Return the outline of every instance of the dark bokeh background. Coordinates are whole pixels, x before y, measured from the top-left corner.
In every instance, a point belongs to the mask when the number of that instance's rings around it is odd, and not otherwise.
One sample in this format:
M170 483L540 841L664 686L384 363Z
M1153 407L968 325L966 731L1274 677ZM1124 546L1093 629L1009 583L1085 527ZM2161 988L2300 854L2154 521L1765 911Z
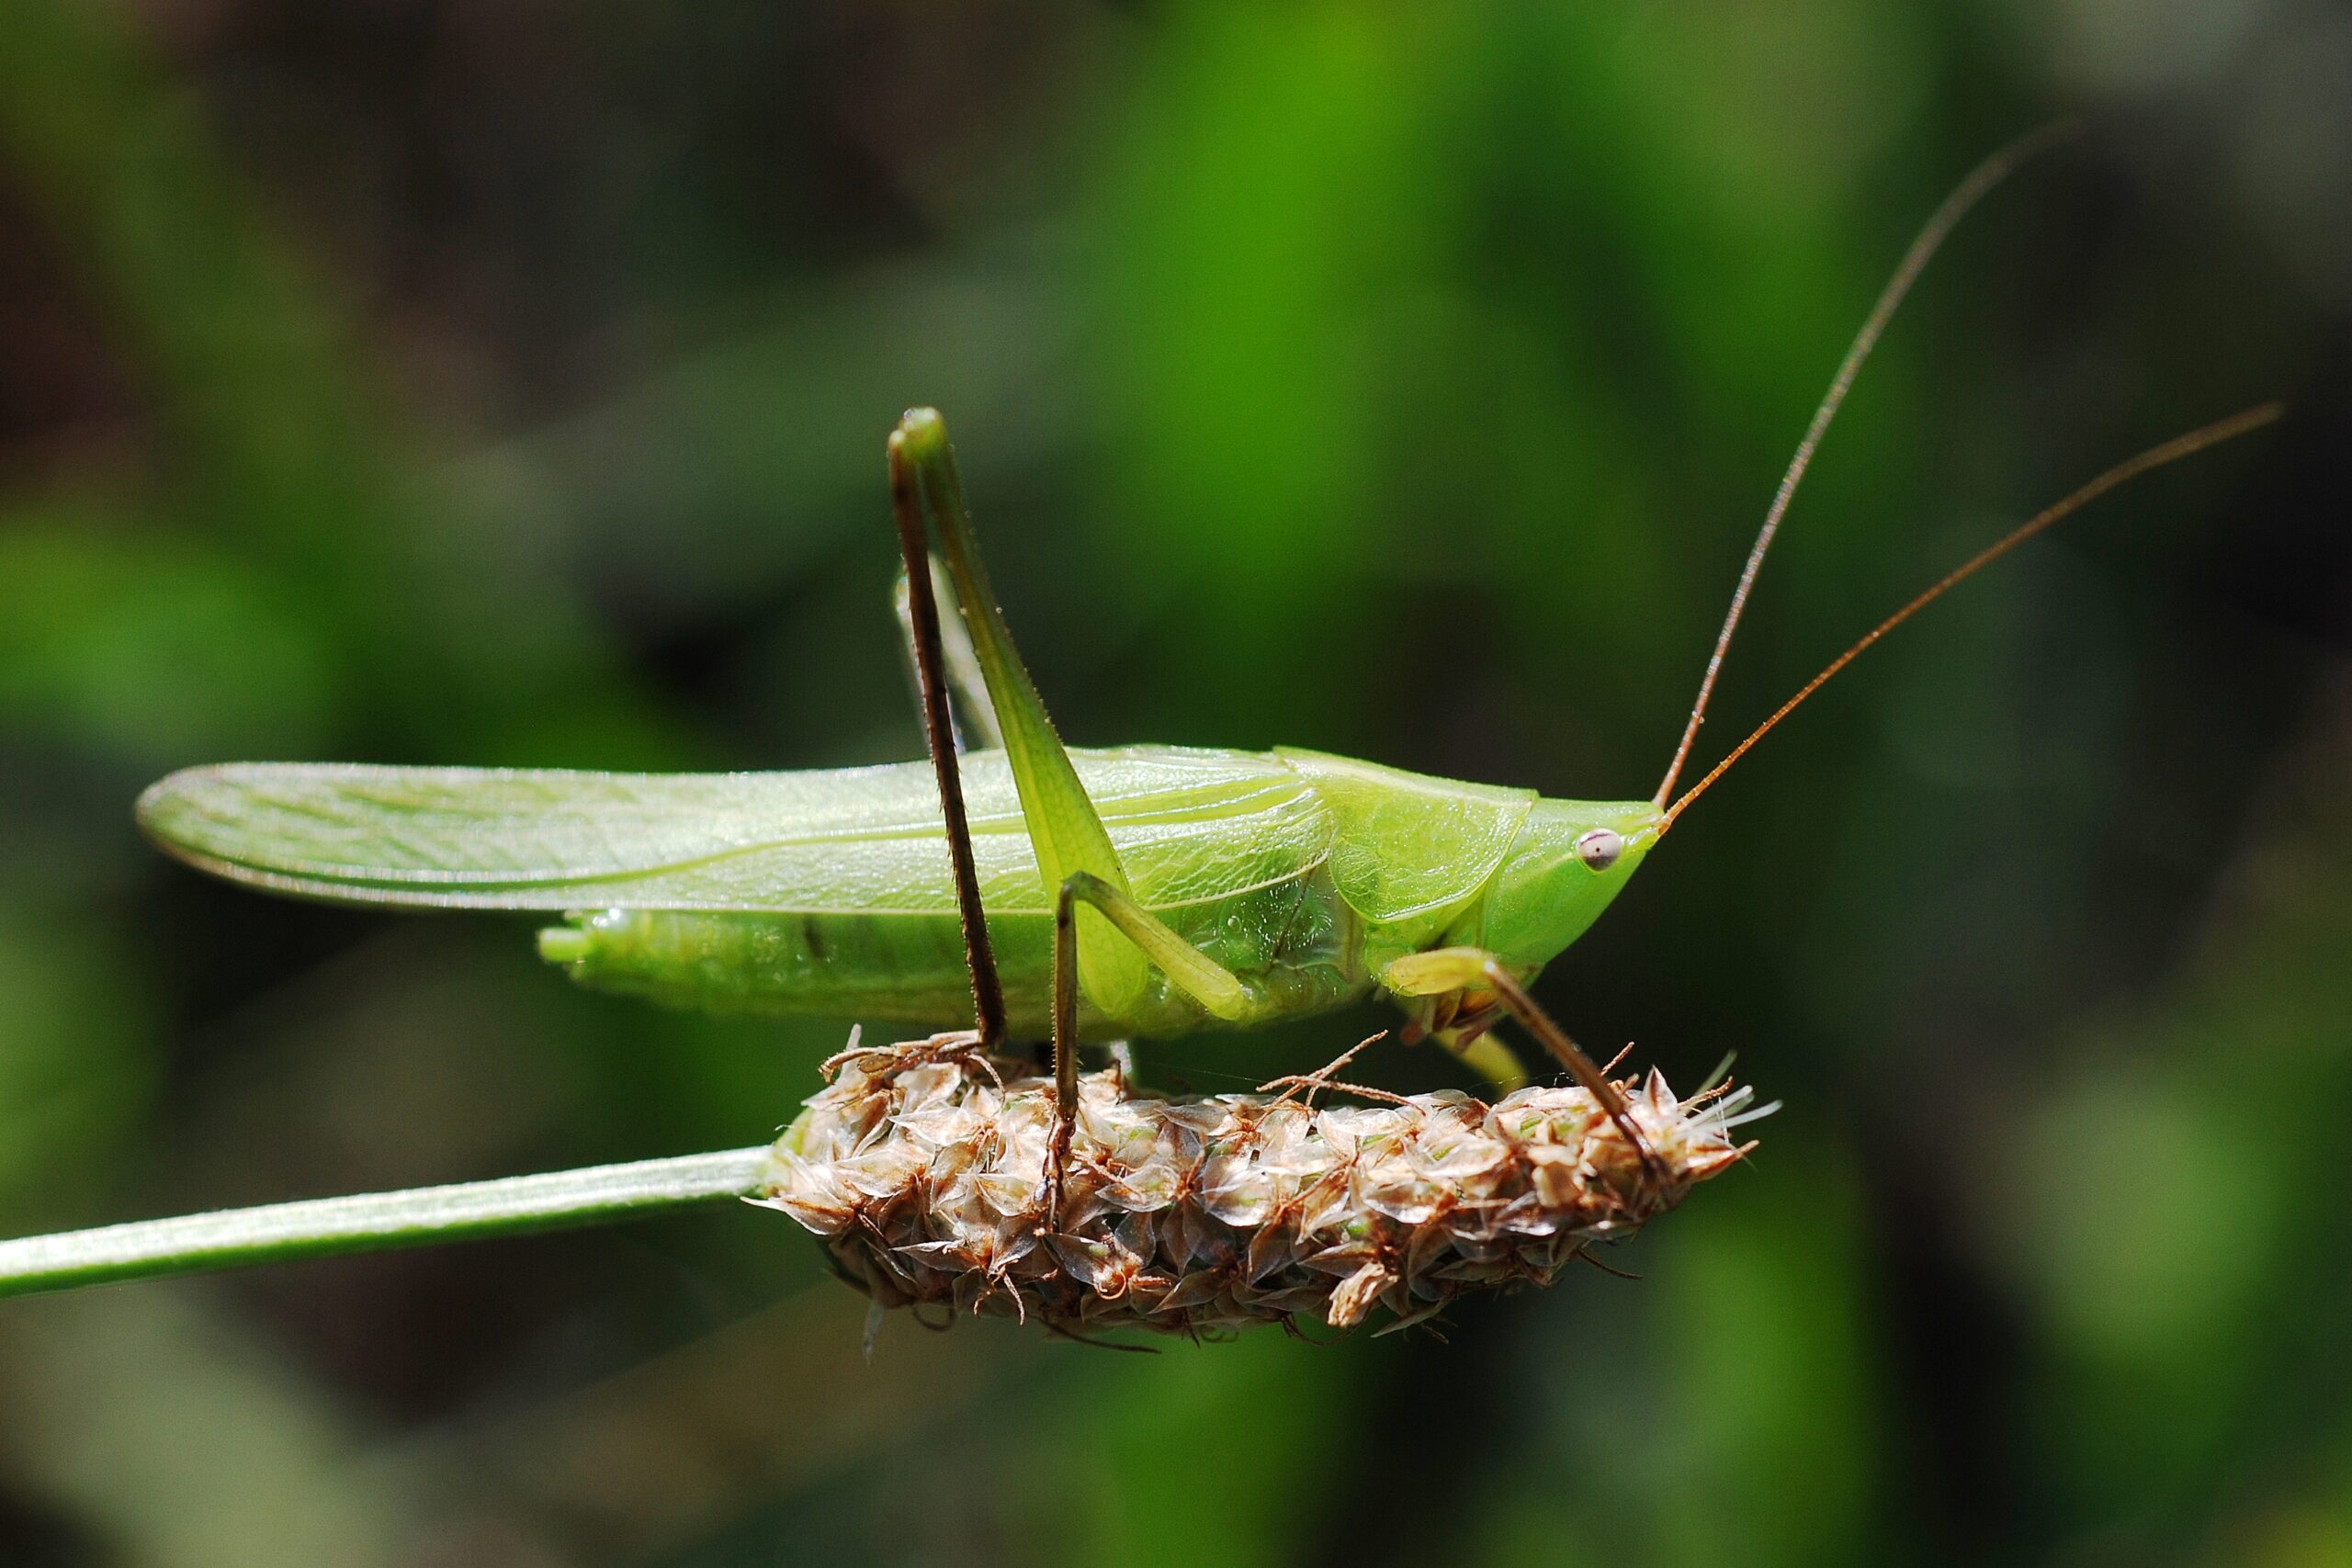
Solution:
M1576 1029L1696 1078L1727 1048L1783 1111L1758 1157L1623 1255L1642 1274L1477 1304L1435 1337L1306 1346L1273 1334L1146 1358L1069 1348L990 1322L933 1337L901 1319L860 1359L861 1307L781 1219L731 1209L621 1229L10 1303L0 1309L0 1561L12 1564L694 1565L1002 1562L2310 1565L2352 1562L2352 1214L2336 1137L2352 1074L2352 738L2346 331L2352 283L2352 19L2316 3L1611 6L554 4L552 0L6 0L0 23L0 1231L748 1144L788 1115L840 1029L697 1022L573 991L533 959L526 922L381 918L288 905L203 883L136 840L129 803L171 767L240 757L695 768L826 765L914 756L919 740L890 622L882 436L910 401L946 409L1023 648L1073 738L1317 746L1559 795L1642 795L1664 761L1748 532L1831 365L1915 225L1978 156L2051 116L2084 113L2085 138L2018 175L1958 237L1866 376L1769 571L1709 736L1717 750L1872 617L2009 523L2132 450L2267 397L2294 401L2285 426L2138 484L1940 607L1825 696L1708 802L1543 990ZM1152 1053L1159 1077L1218 1089L1312 1065L1377 1021L1368 1012L1260 1041L1205 1040ZM1383 1046L1385 1082L1448 1082L1442 1059Z

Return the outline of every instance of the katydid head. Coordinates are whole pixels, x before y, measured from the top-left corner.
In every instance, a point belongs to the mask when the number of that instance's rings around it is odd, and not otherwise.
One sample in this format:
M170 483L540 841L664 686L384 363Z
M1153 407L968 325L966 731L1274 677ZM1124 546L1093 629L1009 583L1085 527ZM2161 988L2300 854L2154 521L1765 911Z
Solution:
M1650 802L1594 802L1538 798L1494 877L1482 907L1484 923L1478 942L1513 966L1538 967L1564 950L1587 930L1621 891L1662 830L1663 816Z

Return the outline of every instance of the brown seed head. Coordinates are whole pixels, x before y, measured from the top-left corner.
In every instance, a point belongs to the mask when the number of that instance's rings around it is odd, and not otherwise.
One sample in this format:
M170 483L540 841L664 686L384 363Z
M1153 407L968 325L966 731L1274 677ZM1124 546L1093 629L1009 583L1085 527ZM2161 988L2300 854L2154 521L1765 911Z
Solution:
M1431 1317L1468 1291L1544 1283L1595 1242L1623 1238L1747 1152L1731 1137L1745 1090L1679 1102L1657 1074L1621 1085L1662 1175L1653 1173L1582 1088L1528 1087L1491 1104L1453 1090L1375 1105L1314 1105L1312 1079L1287 1094L1174 1099L1132 1095L1111 1071L1083 1078L1067 1191L1056 1222L1046 1176L1055 1122L1053 1084L1024 1064L984 1055L963 1036L847 1052L829 1065L836 1076L778 1140L763 1202L787 1213L822 1239L841 1274L885 1307L933 1303L1043 1321L1069 1333L1127 1325L1185 1333L1315 1314L1335 1327L1352 1328L1380 1306L1401 1326Z

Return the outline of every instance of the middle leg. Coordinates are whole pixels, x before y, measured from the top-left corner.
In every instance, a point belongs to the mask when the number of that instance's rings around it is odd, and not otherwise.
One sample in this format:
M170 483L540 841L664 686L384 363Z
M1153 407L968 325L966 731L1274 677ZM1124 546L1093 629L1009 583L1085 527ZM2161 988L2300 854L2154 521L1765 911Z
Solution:
M1079 1069L1077 1027L1078 981L1074 891L1067 883L1058 892L1055 914L1052 977L1052 1045L1055 1074L1057 1114L1048 1166L1048 1224L1059 1233L1069 1157L1079 1105Z
M1048 1171L1050 1221L1057 1229L1079 1101L1077 1009L1080 979L1076 911L1082 903L1100 912L1116 933L1136 947L1177 987L1212 1015L1228 1021L1246 1021L1261 1004L1246 982L1213 960L1128 894L1082 871L1066 877L1057 894L1054 928L1052 1039L1056 1080L1057 1117Z

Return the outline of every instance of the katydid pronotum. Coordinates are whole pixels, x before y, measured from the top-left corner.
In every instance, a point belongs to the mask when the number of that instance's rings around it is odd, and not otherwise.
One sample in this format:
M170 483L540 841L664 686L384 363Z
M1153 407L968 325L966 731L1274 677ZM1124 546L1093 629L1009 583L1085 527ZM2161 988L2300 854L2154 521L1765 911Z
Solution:
M1746 563L1673 760L1650 799L1588 801L1430 777L1321 753L1158 747L1067 751L1014 647L976 547L943 422L929 409L910 412L889 440L890 484L906 570L900 609L916 661L932 763L818 772L688 775L295 764L238 764L182 771L141 796L139 820L163 847L198 867L272 891L364 905L560 911L566 922L541 931L540 953L588 985L720 1011L854 1017L947 1031L972 1008L977 1039L1053 1038L1068 1117L1078 1034L1156 1037L1211 1027L1247 1028L1385 994L1407 1011L1410 1034L1432 1036L1492 1080L1514 1081L1521 1069L1488 1030L1508 1015L1590 1090L1639 1147L1616 1088L1528 995L1527 983L1592 923L1683 811L1774 726L1878 637L1993 559L2132 476L2269 422L2279 410L2258 407L2150 449L2099 476L1960 567L1860 638L1679 796L1674 793L1758 570L1818 443L1893 312L1953 223L2041 139L2029 138L1972 173L1924 227L1864 321L1789 466ZM957 755L950 683L991 746ZM932 552L936 547L966 636L944 637Z

